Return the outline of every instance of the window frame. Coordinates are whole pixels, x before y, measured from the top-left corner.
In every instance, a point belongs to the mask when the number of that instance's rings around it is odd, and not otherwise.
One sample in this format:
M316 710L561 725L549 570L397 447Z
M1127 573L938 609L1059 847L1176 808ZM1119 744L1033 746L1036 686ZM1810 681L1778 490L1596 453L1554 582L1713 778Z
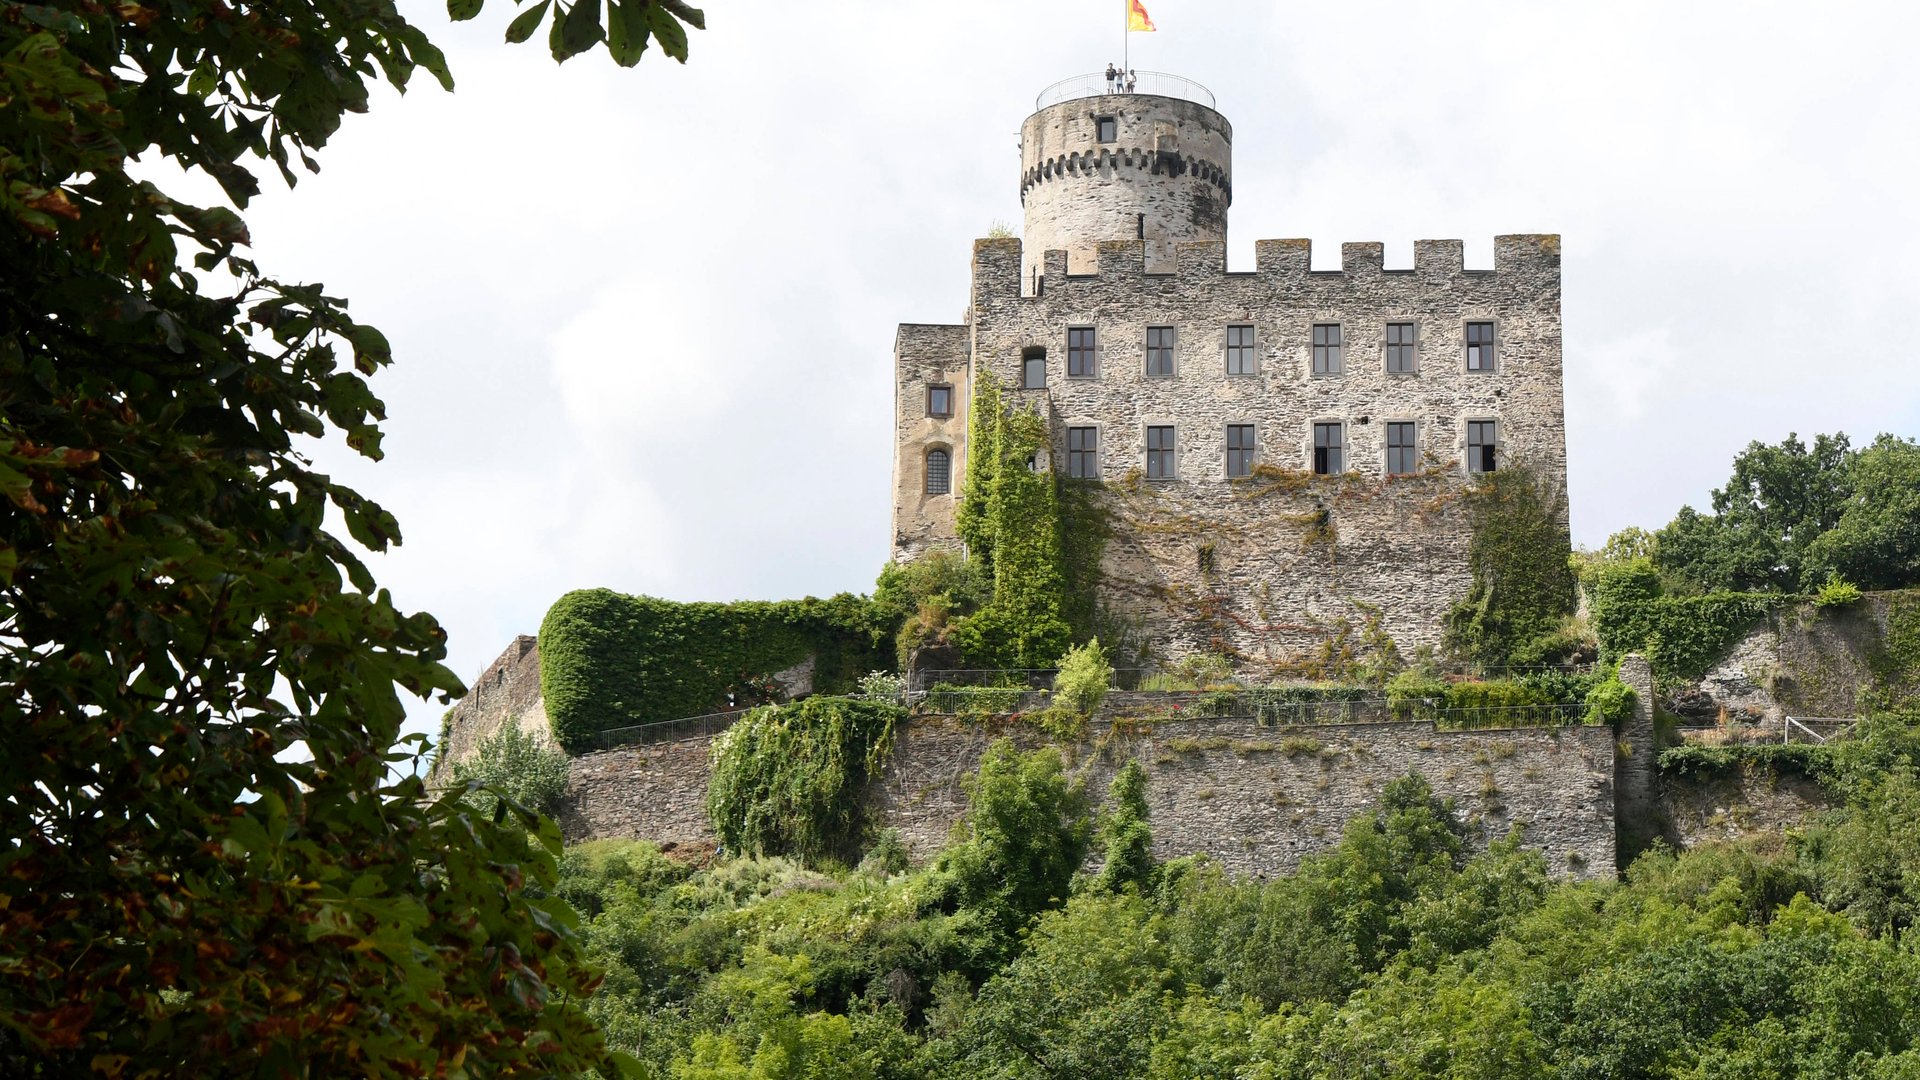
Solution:
M1022 350L1021 357L1022 368L1019 390L1043 390L1047 388L1046 354L1044 348L1028 347ZM1033 370L1032 366L1036 361L1039 365L1040 381L1036 384L1029 379Z
M1419 422L1414 420L1386 420L1384 436L1386 448L1385 466L1387 476L1408 476L1419 472ZM1400 426L1409 429L1410 442L1397 446L1394 441L1394 430ZM1394 460L1395 450L1406 450L1406 469L1396 469Z
M1316 321L1310 324L1309 347L1309 373L1315 377L1336 377L1344 374L1344 324L1337 321ZM1332 342L1322 342L1323 331L1331 331ZM1330 363L1323 369L1322 361L1331 357Z
M1178 424L1149 424L1144 426L1143 444L1145 448L1145 479L1164 482L1178 480ZM1168 445L1159 448L1154 444L1158 432L1165 432ZM1164 455L1164 471L1159 474L1155 473L1156 455Z
M1094 379L1098 377L1098 336L1095 326L1073 326L1067 326L1067 363L1066 378L1071 379ZM1075 371L1076 353L1084 353L1086 371L1082 372ZM1076 346L1075 335L1083 332L1087 335L1085 346Z
M1491 319L1463 319L1463 363L1467 372L1476 374L1497 373L1500 368L1499 343L1500 336L1497 320ZM1483 342L1473 341L1474 328L1483 326L1487 328L1488 338ZM1476 367L1476 346L1484 347L1484 360Z
M1066 460L1068 477L1078 479L1100 479L1099 439L1100 429L1098 425L1076 425L1066 427ZM1076 433L1091 436L1091 445L1080 447L1074 445ZM1084 472L1075 472L1084 458L1086 464Z
M1250 477L1259 459L1259 437L1258 424L1251 422L1227 424L1225 434L1225 477L1230 480ZM1235 446L1235 435L1236 431L1244 431L1247 442L1240 446ZM1242 471L1235 472L1235 453L1242 454Z
M930 497L944 495L952 495L952 450L945 446L930 446L923 452L923 495ZM934 473L932 463L935 455L940 455L945 461L942 471L943 484L940 490L933 490Z
M1498 454L1501 443L1501 420L1496 417L1477 419L1468 419L1465 423L1464 441L1466 470L1469 475L1486 475L1498 471ZM1492 441L1475 443L1474 438L1482 426L1491 429ZM1475 449L1482 451L1476 460Z
M1171 378L1178 375L1177 349L1177 333L1174 325L1150 325L1146 327L1144 376L1151 378ZM1154 371L1155 350L1164 352L1166 371ZM1165 334L1164 343L1159 345L1154 344L1156 332Z
M1117 116L1112 115L1104 116L1097 115L1094 117L1096 132L1096 144L1109 144L1117 142Z
M1345 436L1346 423L1342 420L1316 420L1311 422L1310 470L1314 476L1339 476L1345 472L1347 443ZM1322 443L1322 433L1330 429L1336 441Z
M1225 374L1230 377L1250 377L1258 374L1258 333L1253 323L1230 323L1226 325ZM1242 370L1235 370L1235 350L1244 350ZM1246 331L1245 343L1235 344L1234 337L1236 331Z
M1419 373L1419 353L1420 337L1418 320L1409 319L1389 319L1384 323L1383 340L1383 371L1389 375L1414 375ZM1393 337L1395 327L1406 327L1411 329L1410 339L1404 342L1394 342ZM1405 350L1406 366L1398 369L1393 365L1396 348Z
M950 419L954 414L953 387L952 383L932 383L927 385L926 403L927 417L938 419ZM935 403L935 394L943 391L946 399L946 406L944 411L936 410Z

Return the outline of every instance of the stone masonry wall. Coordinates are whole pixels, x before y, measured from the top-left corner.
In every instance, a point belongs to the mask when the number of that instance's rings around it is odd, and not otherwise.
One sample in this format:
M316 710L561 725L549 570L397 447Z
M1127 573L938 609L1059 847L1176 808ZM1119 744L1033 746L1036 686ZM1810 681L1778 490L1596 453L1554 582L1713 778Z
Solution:
M1037 409L1051 422L1054 467L1066 469L1066 428L1087 427L1097 431L1096 473L1108 486L1117 531L1104 566L1108 603L1171 654L1223 646L1250 657L1289 661L1314 652L1338 622L1361 623L1377 609L1383 630L1403 649L1437 642L1447 609L1468 589L1467 523L1460 509L1468 420L1496 420L1502 462L1528 464L1564 492L1565 472L1558 237L1504 236L1497 239L1494 271L1465 271L1459 241L1421 241L1411 271L1385 271L1379 244L1348 244L1338 273L1312 271L1307 241L1263 241L1254 273L1225 273L1222 244L1182 244L1176 273L1147 274L1140 240L1103 242L1096 275L1069 275L1065 252L1048 251L1039 296L1023 296L1019 240L976 242L972 311L972 367L998 377L1012 406ZM1313 424L1344 424L1345 476L1311 476ZM1386 475L1387 422L1414 422L1421 470L1410 477ZM1225 476L1226 426L1253 424L1260 468L1250 481ZM1343 371L1335 376L1311 373L1311 327L1328 322L1343 327ZM1384 371L1387 322L1415 322L1418 345L1413 374ZM1175 478L1144 480L1146 428L1175 428ZM1495 370L1466 370L1464 328L1468 320L1495 323ZM1145 338L1149 325L1175 328L1174 375L1145 375ZM1067 377L1067 330L1092 326L1098 343L1093 377ZM1256 343L1253 375L1225 374L1226 329L1252 325ZM1022 352L1035 345L1047 349L1046 388L1020 389Z
M1526 844L1543 851L1553 872L1579 876L1610 875L1614 870L1613 736L1609 728L1524 729L1466 732L1436 731L1428 724L1361 724L1262 729L1249 719L1157 722L1134 732L1097 722L1087 740L1065 747L1079 776L1101 795L1116 768L1135 757L1147 768L1157 854L1169 857L1205 851L1235 873L1272 875L1290 871L1302 856L1336 844L1346 823L1373 804L1386 782L1416 769L1459 808L1477 848L1519 824ZM711 845L714 839L705 817L707 740L597 753L573 759L568 801L559 818L570 841L610 837L643 838L677 846ZM876 824L899 829L916 861L937 852L965 807L964 778L974 773L994 731L952 718L926 717L904 723L886 771L872 790ZM1029 728L1018 728L1024 740L1038 738Z
M893 472L893 550L897 559L911 559L936 547L959 547L954 530L954 510L965 458L967 421L970 406L969 329L962 325L903 325L898 329L895 345L896 454ZM927 494L926 457L934 448L948 452L950 462L948 493ZM951 387L951 416L930 416L928 387L937 385Z
M1784 716L1846 718L1860 715L1874 696L1895 700L1920 694L1920 685L1914 685L1915 673L1884 673L1876 670L1898 609L1920 607L1920 589L1868 593L1860 602L1838 609L1823 609L1802 601L1772 614L1735 645L1698 682L1672 695L1669 707L1692 722L1712 722L1723 712L1728 719L1778 730ZM1883 674L1894 674L1896 685L1882 685Z
M536 637L519 634L505 651L470 684L468 694L453 706L447 719L445 744L440 747L428 782L435 783L450 781L452 765L474 756L481 742L497 733L509 722L551 746L554 742L541 697L540 660Z

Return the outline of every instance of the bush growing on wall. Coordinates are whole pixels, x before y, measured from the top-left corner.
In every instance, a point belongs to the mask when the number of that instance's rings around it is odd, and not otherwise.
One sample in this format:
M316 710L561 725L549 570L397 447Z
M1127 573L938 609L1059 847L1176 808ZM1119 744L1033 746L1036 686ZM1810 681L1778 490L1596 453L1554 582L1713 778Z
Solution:
M1057 484L1051 470L1030 468L1028 459L1047 450L1046 421L1032 412L1016 409L1001 416L991 438L997 448L986 500L985 526L993 581L991 597L981 610L957 624L953 634L971 663L989 667L1038 668L1051 664L1071 642L1072 632L1062 613L1066 589ZM979 477L967 477L968 499L975 499ZM977 401L975 416L985 410Z
M1591 612L1603 662L1614 662L1631 651L1645 654L1656 675L1664 679L1695 679L1701 676L1762 618L1788 598L1775 593L1714 592L1701 595L1665 595L1658 570L1648 559L1633 559L1595 571L1591 595Z
M596 748L593 736L607 729L698 715L725 708L731 691L737 704L749 705L768 699L767 677L814 656L813 689L820 693L850 692L865 673L888 665L887 626L867 599L850 594L781 602L683 603L592 588L562 595L544 618L539 635L543 699L558 742L574 754Z
M791 854L812 863L849 854L860 837L862 791L868 777L878 772L892 746L895 725L903 713L896 705L851 699L816 697L792 704L760 707L741 719L712 743L707 809L716 834L730 852L755 855Z
M456 783L475 781L486 786L468 796L468 800L484 814L492 814L498 794L539 813L551 815L564 795L568 777L568 762L565 754L543 742L514 723L510 723L480 742L472 759L454 763L452 772Z

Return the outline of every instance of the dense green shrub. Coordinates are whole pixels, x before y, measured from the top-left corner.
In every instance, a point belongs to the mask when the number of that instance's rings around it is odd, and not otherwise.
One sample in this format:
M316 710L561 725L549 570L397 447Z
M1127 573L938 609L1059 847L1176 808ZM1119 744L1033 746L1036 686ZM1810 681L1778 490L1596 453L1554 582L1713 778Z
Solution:
M1588 689L1583 699L1587 706L1586 723L1594 725L1619 725L1632 717L1636 702L1636 693L1632 688L1615 677L1597 683Z
M1097 880L1099 887L1112 891L1131 890L1149 896L1158 882L1159 866L1152 856L1152 835L1149 822L1150 810L1146 795L1147 773L1137 760L1130 760L1116 774L1109 788L1108 803L1098 832L1105 858Z
M891 749L895 724L903 713L893 704L843 698L817 697L790 704L760 707L745 715L712 743L709 754L711 773L706 806L716 834L729 850L757 855L792 854L810 863L847 856L859 839L865 781L879 770Z
M452 772L455 783L476 783L480 785L466 797L483 813L491 814L498 795L539 813L552 815L564 795L568 777L568 759L564 753L521 729L517 723L508 723L497 732L481 741L471 759L454 763Z
M1864 594L1859 587L1836 574L1831 574L1814 594L1813 603L1819 608L1840 608L1849 606L1861 600Z
M980 610L955 624L952 634L969 663L983 667L1042 668L1052 663L1071 643L1072 631L1063 614L1066 585L1057 482L1051 470L1032 468L1029 459L1047 450L1047 423L1037 414L1020 408L1004 413L991 435L997 462L987 483L985 528L989 530L993 584L990 598ZM963 481L968 490L977 487L982 480L969 476Z
M1108 691L1113 677L1113 670L1098 640L1094 638L1085 645L1071 648L1059 659L1054 681L1054 694L1057 703L1088 717L1096 710Z
M1002 738L990 745L969 785L969 808L935 865L948 903L980 913L1009 941L1029 917L1066 899L1074 873L1085 859L1092 834L1089 799L1081 782L1068 776L1059 752L1049 747L1023 753Z
M1430 715L1444 704L1447 686L1437 673L1427 669L1413 668L1400 673L1388 682L1385 689L1389 709L1396 719L1406 720Z
M817 693L844 693L853 690L863 674L888 664L887 627L866 598L850 595L779 602L683 603L592 588L564 594L549 610L540 629L542 690L548 715L560 744L574 754L598 748L593 737L604 730L719 711L730 704L753 705L777 697L767 677L814 656L813 686Z
M872 601L877 617L883 626L893 627L897 670L906 671L917 648L945 644L950 623L977 610L990 594L991 582L982 571L982 560L969 559L956 552L936 549L906 563L888 562L877 579Z

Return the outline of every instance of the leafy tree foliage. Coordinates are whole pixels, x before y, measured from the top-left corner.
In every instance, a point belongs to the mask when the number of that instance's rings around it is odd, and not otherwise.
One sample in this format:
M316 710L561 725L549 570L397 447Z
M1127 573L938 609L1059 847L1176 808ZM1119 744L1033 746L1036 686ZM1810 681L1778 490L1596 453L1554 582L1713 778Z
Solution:
M1152 855L1152 835L1149 823L1150 810L1146 797L1147 773L1136 759L1132 759L1117 772L1109 788L1108 804L1100 829L1100 839L1104 852L1104 862L1097 881L1109 891L1131 890L1150 895L1159 879L1159 867Z
M729 850L757 854L791 854L811 862L846 855L859 837L865 783L880 767L890 749L900 708L892 703L815 696L796 703L758 708L734 724L711 744L708 813L716 833Z
M1085 859L1092 832L1088 800L1082 784L1068 777L1058 751L1050 747L1023 753L1003 738L990 746L970 787L969 812L956 831L956 840L941 855L936 868L944 875L952 903L980 912L1010 937L1032 916L1067 897L1074 873Z
M1894 589L1920 583L1920 447L1913 440L1882 434L1864 450L1853 450L1845 434L1818 435L1810 447L1792 435L1776 446L1754 442L1736 458L1728 485L1713 492L1711 516L1686 507L1656 535L1649 555L1665 577L1694 590L1811 591L1836 574L1865 589Z
M593 985L563 905L526 889L552 878L558 834L511 802L482 817L454 792L435 798L398 772L399 692L456 694L436 622L398 609L346 542L325 528L330 513L360 547L380 551L400 538L390 514L309 467L302 438L334 436L378 459L384 409L364 379L391 361L386 340L320 287L271 278L248 258L242 210L259 188L249 157L271 160L290 184L380 77L403 89L419 67L452 86L442 54L388 2L25 3L0 1L0 496L0 642L8 715L0 743L0 1070L13 1075L486 1075L616 1068L578 1004ZM637 57L637 33L683 55L678 19L700 20L691 9L621 0L604 35L619 58ZM213 178L229 205L194 206L129 172L128 161L165 158ZM594 37L600 4L569 7L561 45ZM477 13L479 0L458 0L455 17Z

